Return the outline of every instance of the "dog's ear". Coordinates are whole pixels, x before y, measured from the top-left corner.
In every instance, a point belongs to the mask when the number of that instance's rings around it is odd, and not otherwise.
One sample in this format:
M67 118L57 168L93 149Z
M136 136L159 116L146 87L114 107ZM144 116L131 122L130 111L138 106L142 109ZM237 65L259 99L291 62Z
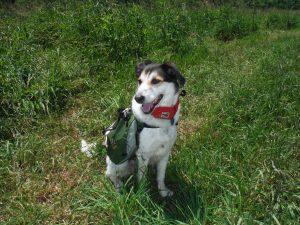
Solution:
M176 67L176 65L172 63L165 63L161 65L161 67L166 74L168 78L172 81L177 82L175 83L179 86L184 86L186 81L185 82L185 78L182 75L178 70Z
M150 63L154 63L150 60L145 60L145 61L137 65L135 70L136 72L136 76L139 77L146 66L147 65L152 64Z

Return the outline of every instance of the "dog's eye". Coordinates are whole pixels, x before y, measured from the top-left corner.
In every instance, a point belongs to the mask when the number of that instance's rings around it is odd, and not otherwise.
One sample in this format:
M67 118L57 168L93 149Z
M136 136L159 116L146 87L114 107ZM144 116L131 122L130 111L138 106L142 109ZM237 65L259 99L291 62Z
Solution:
M139 86L140 84L141 86L142 81L140 78L138 81Z
M154 79L150 82L153 84L157 84L161 82L161 81L162 80Z

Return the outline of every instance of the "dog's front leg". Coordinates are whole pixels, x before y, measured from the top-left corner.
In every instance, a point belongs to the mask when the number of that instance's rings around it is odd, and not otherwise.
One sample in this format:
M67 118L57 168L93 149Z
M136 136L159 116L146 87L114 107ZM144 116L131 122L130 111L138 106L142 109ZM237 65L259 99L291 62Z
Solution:
M106 174L106 175L112 182L117 192L121 192L122 186L123 188L123 183L120 178L114 175L110 174Z
M137 155L137 178L138 182L140 182L144 176L146 172L149 161L149 159L144 157L142 156L144 155L138 154Z
M169 157L169 155L168 155L163 158L157 163L157 178L158 188L159 192L162 197L172 196L173 195L173 191L170 190L166 187L165 182L165 174L168 161Z

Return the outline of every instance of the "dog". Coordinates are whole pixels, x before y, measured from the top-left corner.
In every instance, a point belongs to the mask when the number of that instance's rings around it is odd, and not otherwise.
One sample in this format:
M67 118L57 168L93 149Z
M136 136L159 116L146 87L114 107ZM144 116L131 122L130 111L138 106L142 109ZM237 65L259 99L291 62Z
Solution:
M146 60L136 66L136 75L138 82L138 86L135 94L132 99L131 109L134 115L137 120L145 124L145 126L138 136L139 147L136 153L137 162L138 166L137 171L137 178L139 182L144 177L148 165L152 165L156 167L157 171L156 179L159 193L163 197L172 196L173 192L165 186L165 176L167 165L172 148L176 140L176 126L179 120L180 106L179 100L180 94L180 87L185 86L185 79L178 70L174 64L167 63L159 64L154 63L150 60ZM107 166L105 174L113 183L117 191L120 191L123 185L122 178L134 173L136 166L136 160L128 160L123 163L116 165L107 156L106 160ZM82 151L87 152L88 146L86 142L82 142Z

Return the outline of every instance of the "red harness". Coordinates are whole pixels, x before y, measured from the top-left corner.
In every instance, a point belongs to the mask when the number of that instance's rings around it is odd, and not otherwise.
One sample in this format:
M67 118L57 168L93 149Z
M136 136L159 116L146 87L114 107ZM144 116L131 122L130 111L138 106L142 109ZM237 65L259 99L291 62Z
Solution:
M159 106L154 109L151 114L154 117L160 119L173 120L174 117L177 111L179 106L180 100L179 96L178 95L178 99L175 105L170 107L164 106Z

